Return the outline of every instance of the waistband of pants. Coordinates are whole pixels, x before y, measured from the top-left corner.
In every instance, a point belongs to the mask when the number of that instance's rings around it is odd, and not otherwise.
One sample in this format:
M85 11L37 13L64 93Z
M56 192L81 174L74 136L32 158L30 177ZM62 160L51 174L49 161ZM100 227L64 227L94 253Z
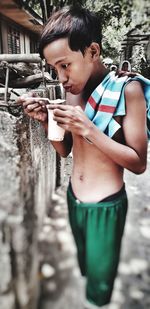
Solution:
M115 193L110 195L103 199L97 202L83 202L78 199L75 195L73 191L72 185L70 180L69 182L68 189L68 191L72 196L74 200L76 200L77 203L82 204L98 204L102 203L100 204L106 203L110 204L117 200L119 200L124 197L128 197L126 195L125 182L123 185L120 190Z

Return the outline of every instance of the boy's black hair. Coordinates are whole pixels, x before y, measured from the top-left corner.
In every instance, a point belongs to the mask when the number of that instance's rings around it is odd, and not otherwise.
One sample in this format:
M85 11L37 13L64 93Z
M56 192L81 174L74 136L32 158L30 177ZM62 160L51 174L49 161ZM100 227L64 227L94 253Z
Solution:
M67 6L52 14L52 15L47 22L42 32L39 44L39 52L42 59L44 58L43 49L50 43L60 38L68 38L69 46L71 50L76 51L80 50L84 54L86 47L89 47L92 42L97 42L100 46L102 37L101 32L101 26L100 21L96 13L91 12L87 9L77 6L73 6L71 7Z

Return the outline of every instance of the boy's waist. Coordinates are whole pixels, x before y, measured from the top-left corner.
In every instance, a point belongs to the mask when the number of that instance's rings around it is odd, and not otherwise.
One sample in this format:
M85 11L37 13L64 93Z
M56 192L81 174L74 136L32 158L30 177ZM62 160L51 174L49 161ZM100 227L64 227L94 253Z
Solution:
M125 191L125 186L122 178L118 183L113 183L113 179L109 185L103 181L104 182L98 185L98 182L96 185L96 188L94 184L91 184L93 183L87 185L87 184L82 183L85 181L80 180L80 182L76 184L71 178L69 187L72 194L73 196L80 201L85 202L99 202L105 199L111 200L112 199L118 197L118 191L120 195L121 194Z
M88 204L92 204L94 203L95 205L98 204L100 205L101 203L103 206L103 202L105 205L105 203L109 203L109 204L114 202L115 201L119 200L125 197L126 199L126 193L125 184L123 183L122 187L116 192L112 194L111 194L104 198L97 201L87 201L89 200L83 201L78 198L77 197L74 192L72 186L71 182L70 180L68 187L68 193L76 203L85 205Z

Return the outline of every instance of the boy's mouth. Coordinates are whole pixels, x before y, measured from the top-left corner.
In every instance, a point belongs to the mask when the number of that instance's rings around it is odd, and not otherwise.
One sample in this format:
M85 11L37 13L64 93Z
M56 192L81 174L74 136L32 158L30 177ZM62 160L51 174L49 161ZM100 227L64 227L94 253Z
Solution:
M64 86L64 89L67 91L65 92L70 92L71 88L71 86Z

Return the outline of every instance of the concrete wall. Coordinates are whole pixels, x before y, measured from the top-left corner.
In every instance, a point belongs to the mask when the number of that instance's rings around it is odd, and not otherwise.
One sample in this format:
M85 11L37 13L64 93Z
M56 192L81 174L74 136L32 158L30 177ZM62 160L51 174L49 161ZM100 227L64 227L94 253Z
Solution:
M39 280L38 274L39 264L39 259L37 246L39 233L42 227L43 221L49 211L51 204L52 193L54 192L56 183L60 184L63 176L63 159L58 163L59 158L56 159L56 153L48 141L44 131L38 122L29 119L24 115L21 107L18 108L14 107L8 108L0 107L0 203L0 309L35 309L38 298ZM59 165L59 169L55 168Z

